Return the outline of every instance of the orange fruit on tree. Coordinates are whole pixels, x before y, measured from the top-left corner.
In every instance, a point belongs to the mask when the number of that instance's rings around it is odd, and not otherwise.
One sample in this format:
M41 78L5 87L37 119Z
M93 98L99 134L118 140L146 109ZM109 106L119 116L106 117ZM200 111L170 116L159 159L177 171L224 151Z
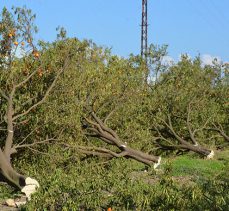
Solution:
M16 42L15 40L14 45L16 45L17 47L18 43L17 40Z
M39 53L37 52L33 55L37 58L39 57Z
M33 55L35 58L39 58L40 54L39 56L39 52L35 51L33 51Z
M39 69L38 72L39 77L42 77L43 73L42 69Z

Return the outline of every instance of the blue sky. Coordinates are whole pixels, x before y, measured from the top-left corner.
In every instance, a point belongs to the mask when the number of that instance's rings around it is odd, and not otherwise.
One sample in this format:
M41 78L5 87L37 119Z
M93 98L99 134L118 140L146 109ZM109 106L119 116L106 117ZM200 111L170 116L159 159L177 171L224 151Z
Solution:
M91 39L98 44L103 46L112 47L112 53L127 57L131 53L138 54L140 51L140 34L141 12L141 0L45 0L0 0L0 10L5 6L11 9L11 6L21 6L25 5L37 14L36 24L38 25L39 29L38 39L42 39L50 41L54 40L56 36L56 27L60 25L66 28L69 36L73 37ZM229 61L229 0L148 0L149 26L149 43L160 44L169 44L168 51L170 56L176 60L178 59L181 53L186 53L193 57L197 56L198 54L202 55L203 59L210 59L213 57L218 57L225 61Z

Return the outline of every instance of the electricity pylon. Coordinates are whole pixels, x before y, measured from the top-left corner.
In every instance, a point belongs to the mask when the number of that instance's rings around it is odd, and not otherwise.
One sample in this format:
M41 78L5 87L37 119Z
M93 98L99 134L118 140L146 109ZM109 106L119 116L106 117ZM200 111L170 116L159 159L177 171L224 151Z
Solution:
M148 10L147 5L147 0L142 0L142 16L141 33L141 55L143 59L147 60L148 43L148 21L147 14Z

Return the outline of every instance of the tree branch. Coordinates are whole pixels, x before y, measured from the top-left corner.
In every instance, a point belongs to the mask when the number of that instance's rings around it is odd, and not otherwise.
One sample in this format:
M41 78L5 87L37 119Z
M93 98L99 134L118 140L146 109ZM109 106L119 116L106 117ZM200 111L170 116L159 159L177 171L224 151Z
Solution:
M229 141L229 136L225 133L223 128L221 124L219 122L217 127L216 123L213 123L214 128L205 128L208 130L216 131L217 132L227 141Z
M0 93L3 97L4 99L9 100L9 98L6 94L2 89L0 89Z
M22 81L14 86L16 87L14 88L19 88L20 87L29 81L38 70L40 68L38 68L35 70Z
M28 114L31 110L35 109L35 108L43 103L49 95L49 94L52 90L56 83L58 78L59 78L60 74L65 70L68 64L66 61L63 67L57 74L51 85L50 85L42 99L36 103L27 110L24 112L13 117L13 120L15 120L19 118Z
M12 148L16 149L14 150L22 148L27 148L37 145L46 143L46 144L50 142L51 141L59 141L60 139L49 138L47 139L46 139L42 141L32 142L34 143L28 144L16 145Z
M193 145L188 142L178 135L175 131L173 127L170 115L167 115L168 119L168 123L163 119L159 118L167 128L171 131L174 136L178 141L181 144L177 145L173 145L178 149L181 149L179 148L190 150L202 155L207 156L214 152L209 151L211 150L206 149L201 146ZM189 124L190 129L189 129L191 133L193 136L190 125ZM189 118L187 118L187 123L188 125ZM195 136L194 139L195 141ZM189 111L190 113L190 110Z
M110 157L111 156L116 157L128 157L134 159L147 165L150 165L154 163L154 168L156 168L160 163L160 157L152 156L154 155L149 155L145 153L138 150L133 149L127 146L121 141L116 133L112 129L107 127L101 119L93 112L91 112L91 115L95 122L90 119L86 118L84 119L93 127L89 129L94 132L98 137L106 143L108 144L115 145L122 152L118 153L114 152L103 148L103 149L102 153L108 153ZM101 151L99 152L97 151L96 153L101 153ZM92 154L95 154L94 150Z
M189 133L192 143L196 146L198 146L198 143L196 139L195 140L194 132L192 132L190 121L191 106L192 101L188 104L187 113L187 118L186 122Z

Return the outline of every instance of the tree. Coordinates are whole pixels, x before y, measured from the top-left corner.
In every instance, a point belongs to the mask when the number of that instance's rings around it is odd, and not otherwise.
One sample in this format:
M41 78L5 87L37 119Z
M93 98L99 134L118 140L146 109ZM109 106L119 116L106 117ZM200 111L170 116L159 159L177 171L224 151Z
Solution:
M160 46L152 44L149 46L148 53L148 78L151 83L157 83L160 76L160 75L168 70L168 64L166 64L164 60L168 53L167 52L168 45L164 45Z
M56 129L62 128L63 132L63 137L64 142L63 146L74 149L78 154L104 156L109 158L114 157L126 157L134 159L149 165L160 162L160 158L157 156L150 155L139 150L133 149L133 147L139 147L138 144L143 146L142 139L139 132L138 137L134 137L135 131L125 127L130 118L129 112L137 109L134 103L139 102L138 107L142 103L137 99L144 87L144 77L143 73L139 68L134 66L130 60L111 55L109 49L100 48L90 41L85 41L81 42L75 39L67 39L64 44L71 43L71 47L74 52L74 56L71 60L71 67L63 75L57 84L56 88L48 104L49 109L52 113L49 112L50 116L55 116ZM123 148L124 142L128 142L129 145ZM131 133L132 137L126 137ZM133 141L137 139L137 144ZM120 136L117 135L119 132Z
M36 116L35 110L46 101L60 76L67 67L69 62L69 52L65 50L56 47L56 51L48 52L44 43L39 46L36 45L32 35L38 30L33 24L35 17L32 12L25 8L14 8L14 17L5 7L2 12L0 26L1 26L0 33L1 42L0 51L1 55L0 66L0 79L1 83L0 90L0 99L1 103L0 108L1 113L0 120L1 137L0 154L0 170L2 175L11 183L22 190L29 199L34 190L40 185L37 181L17 172L12 165L12 156L17 154L18 150L26 148L32 149L32 147L41 144L46 144L54 139L47 136L42 140L31 139L31 136L37 129L31 129L34 125L41 124L39 120L35 122Z
M229 91L228 80L228 65L227 63L223 64L215 62L215 64L211 67L207 67L210 68L214 72L215 76L215 77L212 81L213 87L213 91L211 95L211 99L212 97L219 108L217 114L217 115L210 123L207 128L205 128L207 132L215 136L216 138L216 142L217 148L223 148L227 146L228 146L229 140L229 135L228 133L229 129L228 114L229 110L228 95Z
M216 119L225 114L224 112L219 112L222 108L219 103L218 104L213 96L217 89L216 84L212 83L217 79L218 75L214 68L208 66L202 67L199 57L192 61L185 56L183 56L181 61L176 65L172 66L169 71L161 75L158 84L152 87L151 98L152 99L149 103L150 110L152 118L152 123L153 127L152 132L155 136L154 141L157 147L167 150L191 150L201 155L211 157L214 152L208 148L214 145L212 141L215 137L214 134L206 133L206 128Z

